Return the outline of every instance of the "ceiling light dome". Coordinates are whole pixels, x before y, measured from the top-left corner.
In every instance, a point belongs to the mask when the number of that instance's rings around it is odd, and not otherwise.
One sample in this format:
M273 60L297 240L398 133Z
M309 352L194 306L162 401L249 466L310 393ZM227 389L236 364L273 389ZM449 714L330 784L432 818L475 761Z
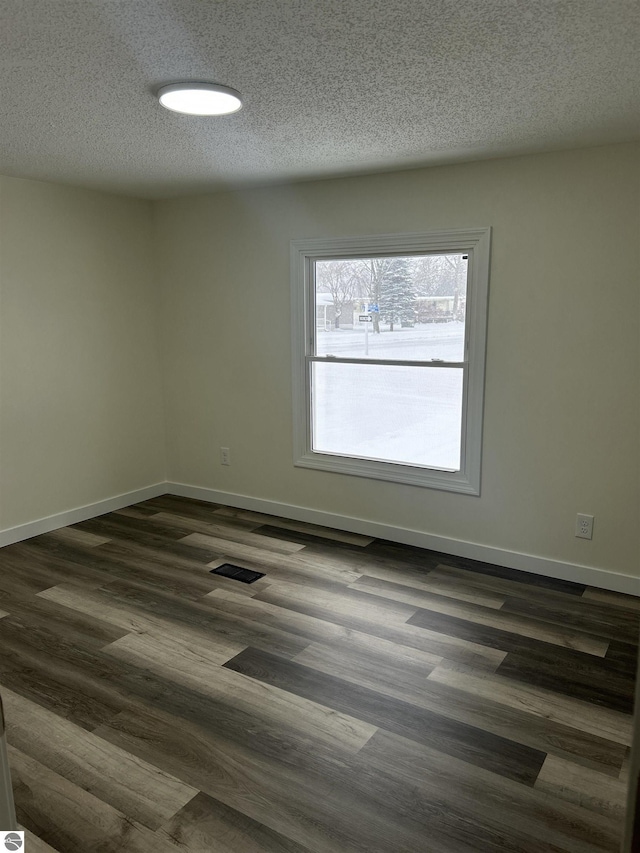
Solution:
M240 94L232 88L218 84L201 82L184 82L167 85L160 88L157 94L160 102L164 107L172 111L190 115L209 116L215 116L233 113L243 108Z

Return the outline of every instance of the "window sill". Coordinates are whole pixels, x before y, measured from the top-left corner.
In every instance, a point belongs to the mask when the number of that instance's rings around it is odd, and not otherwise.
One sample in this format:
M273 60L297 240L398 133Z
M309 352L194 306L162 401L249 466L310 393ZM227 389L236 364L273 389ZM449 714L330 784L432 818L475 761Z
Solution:
M476 496L480 494L479 483L474 483L461 471L450 471L347 457L308 451L297 458L293 464L297 467L306 468L403 484Z

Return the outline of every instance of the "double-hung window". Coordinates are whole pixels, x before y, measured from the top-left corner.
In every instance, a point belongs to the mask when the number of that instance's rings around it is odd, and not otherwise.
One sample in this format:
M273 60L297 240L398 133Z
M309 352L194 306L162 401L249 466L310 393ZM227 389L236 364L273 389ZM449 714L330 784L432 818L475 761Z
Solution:
M470 494L479 494L490 242L490 228L427 233L379 235L369 237L297 240L291 243L293 330L294 465Z

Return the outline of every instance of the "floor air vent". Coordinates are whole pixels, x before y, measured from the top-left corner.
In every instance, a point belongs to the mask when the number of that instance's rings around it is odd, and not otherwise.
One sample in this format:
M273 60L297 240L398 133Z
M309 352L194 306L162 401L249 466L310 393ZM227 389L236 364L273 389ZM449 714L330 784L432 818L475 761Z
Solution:
M211 573L223 576L231 579L240 581L247 584L252 583L265 576L265 574L247 569L227 563L211 570Z

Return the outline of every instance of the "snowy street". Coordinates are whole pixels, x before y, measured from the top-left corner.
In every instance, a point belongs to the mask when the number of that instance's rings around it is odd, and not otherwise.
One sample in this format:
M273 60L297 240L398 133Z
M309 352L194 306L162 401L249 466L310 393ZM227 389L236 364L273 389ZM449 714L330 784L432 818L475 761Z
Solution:
M462 404L462 369L329 363L314 363L313 381L314 397L313 449L317 451L409 464L458 470L460 466L460 431ZM434 324L375 335L369 332L369 357L380 358L460 360L462 356L464 325L460 323ZM331 332L320 331L317 336L317 352L345 357L364 357L364 332L357 329Z
M381 334L373 334L372 324L367 324L369 331L365 332L365 323L360 328L325 331L321 329L316 332L316 355L331 354L342 357L365 358L365 337L368 337L368 357L384 359L415 360L429 360L435 358L447 361L462 361L464 349L464 323L460 322L418 324L412 328L398 328L391 332L383 324Z

